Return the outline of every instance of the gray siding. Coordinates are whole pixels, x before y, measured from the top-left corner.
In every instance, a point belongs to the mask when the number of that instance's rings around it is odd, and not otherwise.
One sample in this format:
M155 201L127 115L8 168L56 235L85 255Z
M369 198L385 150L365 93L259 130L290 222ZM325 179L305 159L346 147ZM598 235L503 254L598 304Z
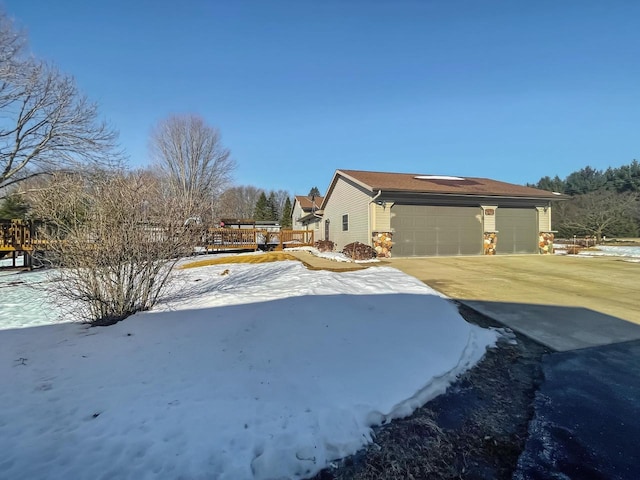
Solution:
M341 251L347 244L357 241L371 245L371 233L369 229L369 204L372 197L369 192L357 185L339 176L324 209L322 235L324 239L324 221L330 220L329 239L336 244L336 251ZM345 213L349 215L349 231L342 231L342 217Z

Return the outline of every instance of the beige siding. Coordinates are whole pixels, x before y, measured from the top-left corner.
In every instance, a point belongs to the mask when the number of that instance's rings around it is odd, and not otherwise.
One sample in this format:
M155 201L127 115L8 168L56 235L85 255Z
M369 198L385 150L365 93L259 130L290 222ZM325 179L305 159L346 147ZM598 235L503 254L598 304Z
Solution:
M537 207L538 212L539 232L546 232L551 230L551 207L547 206L548 207Z
M305 214L297 201L295 201L294 204L292 216L292 228L295 230L304 230L308 228L299 222L298 223L297 219L303 217Z
M386 202L384 206L373 203L371 205L372 217L371 229L373 233L375 231L380 232L391 232L391 208L394 204L391 202Z
M369 229L369 204L372 197L366 190L340 176L337 178L335 186L324 208L324 221L330 220L329 239L336 244L336 251L340 251L349 243L356 241L371 245L371 233ZM349 231L342 231L342 218L346 213L349 217ZM324 238L324 229L321 236Z
M482 205L483 215L483 228L484 232L495 232L496 228L496 215L499 215L499 212L497 212L498 206L493 205L493 206ZM487 209L493 209L494 213L493 215L487 215L486 212Z

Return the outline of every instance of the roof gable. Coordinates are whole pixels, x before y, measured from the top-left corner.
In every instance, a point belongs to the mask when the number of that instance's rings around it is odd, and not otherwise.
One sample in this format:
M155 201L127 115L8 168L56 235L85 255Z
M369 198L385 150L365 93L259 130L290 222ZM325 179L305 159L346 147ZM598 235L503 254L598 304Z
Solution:
M314 205L311 199L307 196L295 196L294 202L297 201L300 205L301 209L304 211L311 211ZM324 197L316 196L314 199L316 208L319 208L323 201Z

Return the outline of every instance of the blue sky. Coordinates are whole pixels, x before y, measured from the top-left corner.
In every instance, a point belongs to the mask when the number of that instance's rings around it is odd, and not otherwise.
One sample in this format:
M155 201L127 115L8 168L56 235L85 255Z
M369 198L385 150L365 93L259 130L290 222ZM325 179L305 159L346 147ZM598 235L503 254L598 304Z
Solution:
M542 175L566 175L587 165L600 169L625 164L640 156L640 34L636 26L640 13L640 1L422 1L342 0L292 1L119 0L103 1L69 0L3 0L5 10L29 35L31 51L75 76L82 90L100 105L101 113L118 131L133 166L148 164L147 142L150 130L159 120L173 113L198 113L219 130L238 163L235 182L304 195L315 184L324 192L336 168L487 177L515 183L536 182Z

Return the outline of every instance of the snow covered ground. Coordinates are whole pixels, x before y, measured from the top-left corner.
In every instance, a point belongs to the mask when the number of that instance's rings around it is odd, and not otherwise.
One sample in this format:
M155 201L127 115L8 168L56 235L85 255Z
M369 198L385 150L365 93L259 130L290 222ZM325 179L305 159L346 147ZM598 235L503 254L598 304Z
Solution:
M597 250L593 250L581 251L578 255L587 256L615 256L627 258L632 259L640 259L640 247L616 246L610 246L602 245L597 247Z
M0 470L2 478L91 479L251 479L302 478L313 474L332 461L355 452L371 440L371 427L408 414L444 390L457 375L474 365L499 334L468 324L461 318L454 306L416 279L391 268L381 267L346 273L308 270L298 262L286 261L267 264L228 264L180 271L178 281L155 311L138 314L112 327L91 328L75 323L59 323L63 318L36 285L49 281L46 272L0 275L1 315L0 346Z
M620 257L628 261L635 262L640 261L640 247L634 246L622 246L598 245L596 250L592 249L588 250L581 250L577 255L583 257L610 256ZM566 255L567 253L566 247L570 245L567 244L558 244L554 246L554 252L559 255Z

